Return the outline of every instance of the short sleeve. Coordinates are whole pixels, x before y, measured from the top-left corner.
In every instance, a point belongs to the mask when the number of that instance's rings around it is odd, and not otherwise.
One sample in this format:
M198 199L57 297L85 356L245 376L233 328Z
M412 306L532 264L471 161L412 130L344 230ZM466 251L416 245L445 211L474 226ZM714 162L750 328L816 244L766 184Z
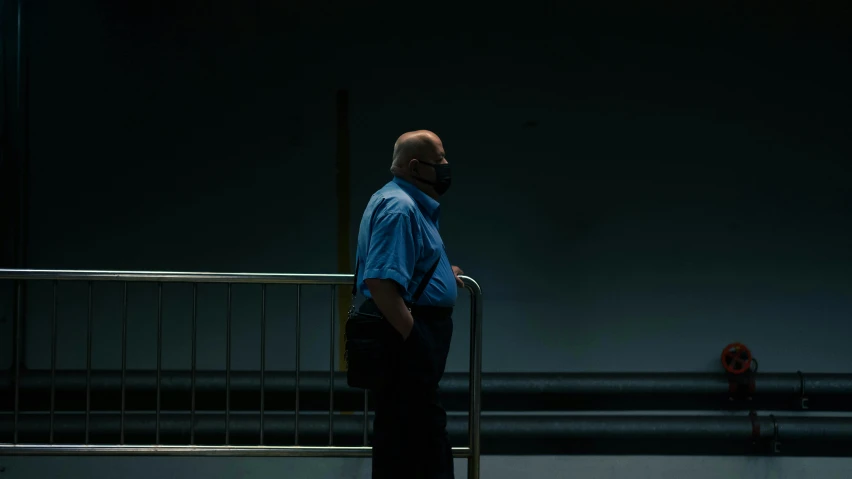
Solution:
M366 255L363 279L387 279L392 280L399 284L404 292L407 288L413 276L416 260L416 244L414 238L414 220L409 214L401 212L386 212L377 216L372 225L368 249Z

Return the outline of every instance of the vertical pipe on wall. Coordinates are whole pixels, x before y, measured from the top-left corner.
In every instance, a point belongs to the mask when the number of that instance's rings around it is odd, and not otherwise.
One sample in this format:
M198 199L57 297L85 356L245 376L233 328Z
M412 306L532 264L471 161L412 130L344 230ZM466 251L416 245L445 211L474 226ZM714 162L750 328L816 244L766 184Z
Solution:
M0 136L0 211L0 263L5 267L24 268L26 264L27 223L26 218L27 206L28 118L28 64L26 50L26 26L23 0L0 1L0 42L2 93ZM26 296L27 286L25 282L13 287L12 294L17 294L17 288L21 289L22 300L14 308L12 315L15 321L21 320L16 332L20 344L7 346L5 340L11 341L15 335L3 335L0 347L20 355L16 360L21 368L26 369Z
M10 64L9 53L7 45L13 44L12 37L17 37L17 33L12 29L10 22L12 17L8 12L9 1L0 0L0 94L2 94L0 110L0 264L2 268L16 267L17 257L16 245L17 239L17 219L13 214L13 207L17 208L17 188L12 187L11 180L16 179L15 146L11 140L15 133L13 121L17 103L14 96L10 94L10 84L15 84L10 75L16 71ZM4 344L4 348L12 349Z
M27 217L28 189L29 131L28 108L29 104L28 73L28 61L25 26L24 0L17 0L16 29L16 90L17 142L18 219L16 245L16 268L26 268L27 246L27 230L28 226ZM20 318L20 329L18 333L20 337L20 368L26 368L26 300L20 302L17 314ZM22 298L26 298L27 283L22 283Z
M337 268L339 273L346 273L350 272L350 189L350 143L349 120L349 94L347 90L341 90L337 92L336 105L336 170L337 222ZM346 288L338 288L338 335L339 367L341 371L346 370L344 355L344 342L345 324L348 308L348 303L351 299Z
M18 208L19 206L17 245L16 251L17 267L24 268L26 263L26 245L27 237L26 233L27 225L26 217L27 207L27 174L28 152L28 69L24 31L25 19L23 10L24 0L17 0L16 59L16 108L18 127L17 147L18 155L18 179L19 183L18 194Z
M23 10L24 0L0 1L0 46L2 82L2 104L0 110L2 121L0 128L0 202L0 261L1 267L24 268L26 264L26 233L27 191L26 187L28 150L27 69L25 19ZM19 285L24 300L14 307L13 318L21 317L17 332L20 344L12 347L2 343L0 348L11 351L17 348L21 368L26 368L26 282ZM12 340L12 335L3 335L2 340ZM19 286L14 286L15 295Z

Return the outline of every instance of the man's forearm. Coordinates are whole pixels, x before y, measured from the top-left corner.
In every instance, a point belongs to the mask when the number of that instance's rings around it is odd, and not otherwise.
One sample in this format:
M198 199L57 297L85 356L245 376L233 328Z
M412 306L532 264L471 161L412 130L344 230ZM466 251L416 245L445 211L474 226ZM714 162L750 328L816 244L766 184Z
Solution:
M390 280L366 279L365 283L371 294L374 301L383 315L402 336L407 339L413 327L413 318L398 290L398 286L394 281Z

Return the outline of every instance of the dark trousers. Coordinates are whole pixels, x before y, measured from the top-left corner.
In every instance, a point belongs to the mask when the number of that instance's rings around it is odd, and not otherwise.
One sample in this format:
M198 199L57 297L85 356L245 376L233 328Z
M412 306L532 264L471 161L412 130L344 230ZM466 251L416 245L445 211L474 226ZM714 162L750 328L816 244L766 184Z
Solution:
M444 372L453 331L452 308L424 307L414 306L411 311L415 321L411 335L403 342L399 336L393 353L396 360L388 361L384 386L373 392L375 399L375 415L372 444L373 450L372 479L454 479L453 458L446 428L447 415L439 399L438 384ZM364 312L378 313L377 306L371 301L366 301L360 309Z

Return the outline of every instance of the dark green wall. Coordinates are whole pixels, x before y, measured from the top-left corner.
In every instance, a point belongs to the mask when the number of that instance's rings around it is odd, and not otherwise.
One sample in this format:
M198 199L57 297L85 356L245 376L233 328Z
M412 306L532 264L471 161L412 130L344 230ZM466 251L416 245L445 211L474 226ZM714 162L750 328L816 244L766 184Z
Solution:
M852 278L849 119L851 74L843 11L745 8L731 2L710 7L632 6L468 11L313 5L136 2L134 7L114 2L42 2L32 4L29 267L44 268L288 272L335 271L334 96L339 87L352 91L352 237L368 196L386 181L392 143L402 131L428 127L442 136L457 179L444 204L443 233L453 260L481 282L486 293L485 370L716 370L719 350L735 339L753 346L764 370L847 371ZM450 367L465 368L465 327L459 327ZM328 325L318 304L317 333ZM320 348L315 363L323 368L326 353Z

